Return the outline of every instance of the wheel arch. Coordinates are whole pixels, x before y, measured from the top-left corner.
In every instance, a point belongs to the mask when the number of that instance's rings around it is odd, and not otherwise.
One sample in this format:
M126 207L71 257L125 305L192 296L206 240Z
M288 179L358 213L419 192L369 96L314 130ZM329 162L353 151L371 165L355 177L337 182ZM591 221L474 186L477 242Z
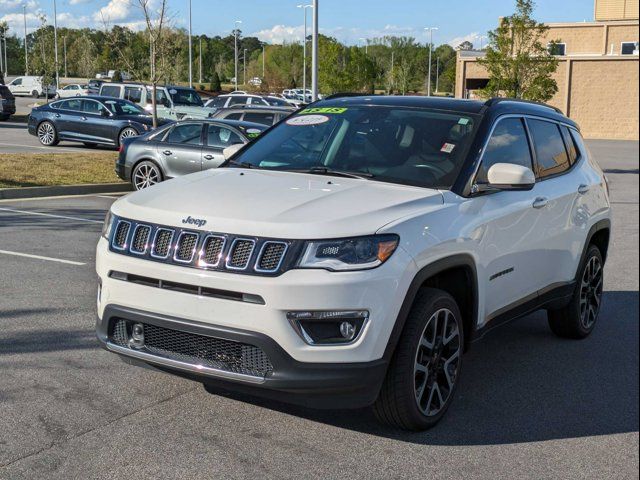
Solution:
M133 181L133 175L137 166L141 163L146 161L155 164L158 168L160 172L163 182L167 178L165 173L162 167L157 160L151 157L141 157L135 161L131 168L130 172L130 177L129 181Z
M606 264L608 254L611 231L611 223L610 219L604 219L597 222L592 226L587 235L579 262L576 267L576 281L578 277L580 268L583 263L588 251L590 245L594 245L599 248L604 262Z
M394 353L408 316L417 294L424 287L438 288L452 295L458 304L462 314L465 339L465 351L473 338L473 333L477 325L478 309L478 280L476 264L474 258L469 254L457 254L437 261L422 268L415 276L408 290L395 323L384 353L384 358L390 360Z

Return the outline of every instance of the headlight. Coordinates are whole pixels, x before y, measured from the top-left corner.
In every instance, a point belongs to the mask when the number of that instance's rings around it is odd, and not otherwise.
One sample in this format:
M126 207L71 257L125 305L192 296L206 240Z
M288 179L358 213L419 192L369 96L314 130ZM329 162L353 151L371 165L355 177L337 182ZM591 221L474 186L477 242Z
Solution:
M399 239L398 235L388 234L334 240L312 241L306 243L302 256L298 264L298 268L316 268L334 271L340 271L363 270L378 267L391 257L398 245Z
M109 210L106 215L103 225L101 235L104 238L108 240L109 239L114 221L114 217L110 210Z

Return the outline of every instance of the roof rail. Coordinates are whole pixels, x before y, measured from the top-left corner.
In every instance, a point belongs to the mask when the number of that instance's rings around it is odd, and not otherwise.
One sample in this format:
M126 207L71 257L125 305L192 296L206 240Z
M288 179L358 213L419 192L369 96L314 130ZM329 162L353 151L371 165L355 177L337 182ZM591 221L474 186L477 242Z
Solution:
M489 108L490 107L503 102L514 102L540 106L548 108L553 110L557 113L564 115L564 112L558 108L544 103L514 98L504 97L494 97L489 99L485 103L485 107Z

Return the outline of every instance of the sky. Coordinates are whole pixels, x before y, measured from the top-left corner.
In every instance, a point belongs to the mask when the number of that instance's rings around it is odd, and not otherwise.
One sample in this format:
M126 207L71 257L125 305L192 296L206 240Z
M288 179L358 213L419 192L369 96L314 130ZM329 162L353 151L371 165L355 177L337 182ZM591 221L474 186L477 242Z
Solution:
M432 34L435 44L448 43L455 47L466 39L479 46L488 30L495 28L498 17L512 14L515 0L319 0L320 31L351 45L361 43L363 38L373 38L388 35L413 36L421 42L428 42L428 37L424 27L438 27ZM192 0L192 34L227 35L233 30L236 19L242 21L241 29L244 36L256 36L267 43L280 43L284 41L299 41L303 36L303 9L295 8L305 0ZM145 28L136 0L57 0L57 12L58 26L104 28L104 23L126 25L134 29ZM53 0L0 0L0 22L7 21L12 33L21 37L23 33L23 5L26 5L28 32L40 25L39 16L45 14L49 23L53 23ZM538 0L534 16L543 22L572 22L593 20L593 0ZM167 0L174 25L188 28L189 0ZM310 21L312 9L307 9Z

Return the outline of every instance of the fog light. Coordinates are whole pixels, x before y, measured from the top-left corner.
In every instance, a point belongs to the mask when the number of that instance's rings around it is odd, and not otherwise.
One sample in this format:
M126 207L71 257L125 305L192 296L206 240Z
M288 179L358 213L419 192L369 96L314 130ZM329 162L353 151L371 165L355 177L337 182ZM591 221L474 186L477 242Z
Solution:
M288 312L287 317L294 329L307 344L312 345L321 345L350 344L357 340L364 328L369 317L369 312L365 310L353 310L349 311L302 311Z
M343 338L350 341L351 340L355 337L356 329L355 325L347 321L345 321L340 324L340 332Z
M132 327L131 332L130 347L140 349L144 347L144 328L143 324L135 323Z

